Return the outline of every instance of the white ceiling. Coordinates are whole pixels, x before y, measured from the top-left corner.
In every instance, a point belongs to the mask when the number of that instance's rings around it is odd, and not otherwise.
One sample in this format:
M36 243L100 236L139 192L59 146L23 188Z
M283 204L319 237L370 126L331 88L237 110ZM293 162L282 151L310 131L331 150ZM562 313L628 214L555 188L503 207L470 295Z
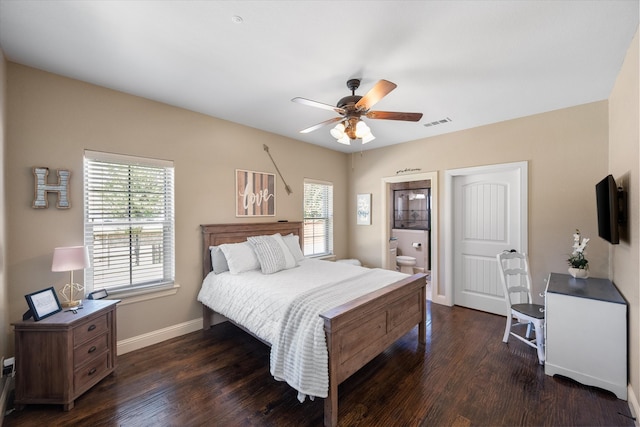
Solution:
M371 149L608 98L638 24L639 0L497 1L150 1L80 1L0 0L0 45L8 60L340 151L349 152ZM363 147L358 139L349 146L337 144L326 127L304 135L298 131L333 117L336 113L290 102L298 96L333 105L349 93L345 81L355 77L363 79L357 94L362 95L380 79L388 79L399 86L376 105L374 110L424 112L421 122L366 120L377 139ZM423 125L449 117L453 121L428 128ZM242 17L242 23L235 23L233 17Z

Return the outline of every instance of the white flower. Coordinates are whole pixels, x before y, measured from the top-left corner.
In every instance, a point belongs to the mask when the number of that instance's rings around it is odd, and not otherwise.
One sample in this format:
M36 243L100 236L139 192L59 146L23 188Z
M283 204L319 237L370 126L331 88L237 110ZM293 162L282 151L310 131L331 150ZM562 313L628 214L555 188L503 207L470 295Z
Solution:
M581 238L580 230L576 229L576 231L573 235L574 240L572 256L567 260L570 266L577 268L581 268L585 269L588 268L588 261L584 256L584 252L588 243L590 239L588 238Z
M587 243L588 243L590 239L589 238L585 238L581 241L583 242L578 246L577 251L582 253L586 249Z

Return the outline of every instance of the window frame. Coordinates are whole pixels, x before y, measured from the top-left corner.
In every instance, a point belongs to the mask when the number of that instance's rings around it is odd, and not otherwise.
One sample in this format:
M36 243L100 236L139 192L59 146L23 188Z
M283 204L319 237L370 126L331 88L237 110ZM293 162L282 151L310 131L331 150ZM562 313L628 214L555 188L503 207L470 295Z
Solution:
M175 280L175 182L173 161L85 150L83 160L84 185L83 216L85 245L89 248L91 266L85 270L85 294L100 289L107 289L109 295L121 298L166 290L177 287ZM114 217L108 218L109 212L95 210L89 199L89 193L95 194L95 184L100 180L94 177L99 164L113 164L115 168L134 170L139 173L145 169L162 169L155 174L158 178L155 182L164 190L159 195L161 202L152 206L162 214L152 220L136 220L131 213L131 204L127 203L128 213L125 217ZM94 255L95 231L96 227L111 228L125 228L130 239L128 243L129 263L124 268L129 270L129 279L123 284L96 285ZM161 259L158 277L148 281L131 280L138 275L133 272L132 243L131 236L134 229L161 228L159 255L151 250L152 264ZM125 193L130 201L133 196L142 194L142 192L129 191ZM97 212L103 215L103 219L89 220ZM126 248L127 244L117 246Z
M331 182L307 178L304 178L303 205L303 226L304 230L303 251L305 257L312 258L318 258L330 256L334 254L333 247L334 222L333 209L334 200L333 195L333 183ZM324 210L323 215L311 217L307 217L307 185L317 185L327 187L330 193L330 200L324 201L325 205L321 208ZM310 223L312 221L324 221L327 223L324 225L325 231L321 245L326 249L323 251L315 252L315 233L309 233L310 227L314 229L318 226ZM312 240L311 247L314 248L310 253L307 252L308 242L310 238Z

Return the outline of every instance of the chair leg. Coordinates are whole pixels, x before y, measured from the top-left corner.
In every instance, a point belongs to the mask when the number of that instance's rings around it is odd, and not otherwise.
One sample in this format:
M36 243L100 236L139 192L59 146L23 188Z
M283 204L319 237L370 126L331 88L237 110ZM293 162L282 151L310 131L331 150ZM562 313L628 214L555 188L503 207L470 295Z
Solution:
M527 325L526 335L524 336L528 339L531 339L532 325L533 327L532 322L529 322ZM537 335L536 336L537 338Z
M503 338L503 342L507 344L508 340L511 330L513 317L512 316L510 312L507 316L506 322L505 331Z
M544 344L544 335L543 326L541 322L535 322L536 345L539 362L541 365L545 363Z

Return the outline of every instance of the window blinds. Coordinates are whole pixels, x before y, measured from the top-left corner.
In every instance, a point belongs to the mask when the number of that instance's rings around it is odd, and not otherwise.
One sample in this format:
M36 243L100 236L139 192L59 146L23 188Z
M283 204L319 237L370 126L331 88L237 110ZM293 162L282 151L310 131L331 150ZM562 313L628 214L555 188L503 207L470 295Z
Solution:
M333 186L331 183L306 179L305 178L304 185L304 252L305 256L319 256L333 253Z
M84 205L85 243L90 249L91 267L85 271L85 287L89 290L106 288L110 290L127 289L168 284L174 282L174 171L172 162L104 153L85 151L84 168Z

